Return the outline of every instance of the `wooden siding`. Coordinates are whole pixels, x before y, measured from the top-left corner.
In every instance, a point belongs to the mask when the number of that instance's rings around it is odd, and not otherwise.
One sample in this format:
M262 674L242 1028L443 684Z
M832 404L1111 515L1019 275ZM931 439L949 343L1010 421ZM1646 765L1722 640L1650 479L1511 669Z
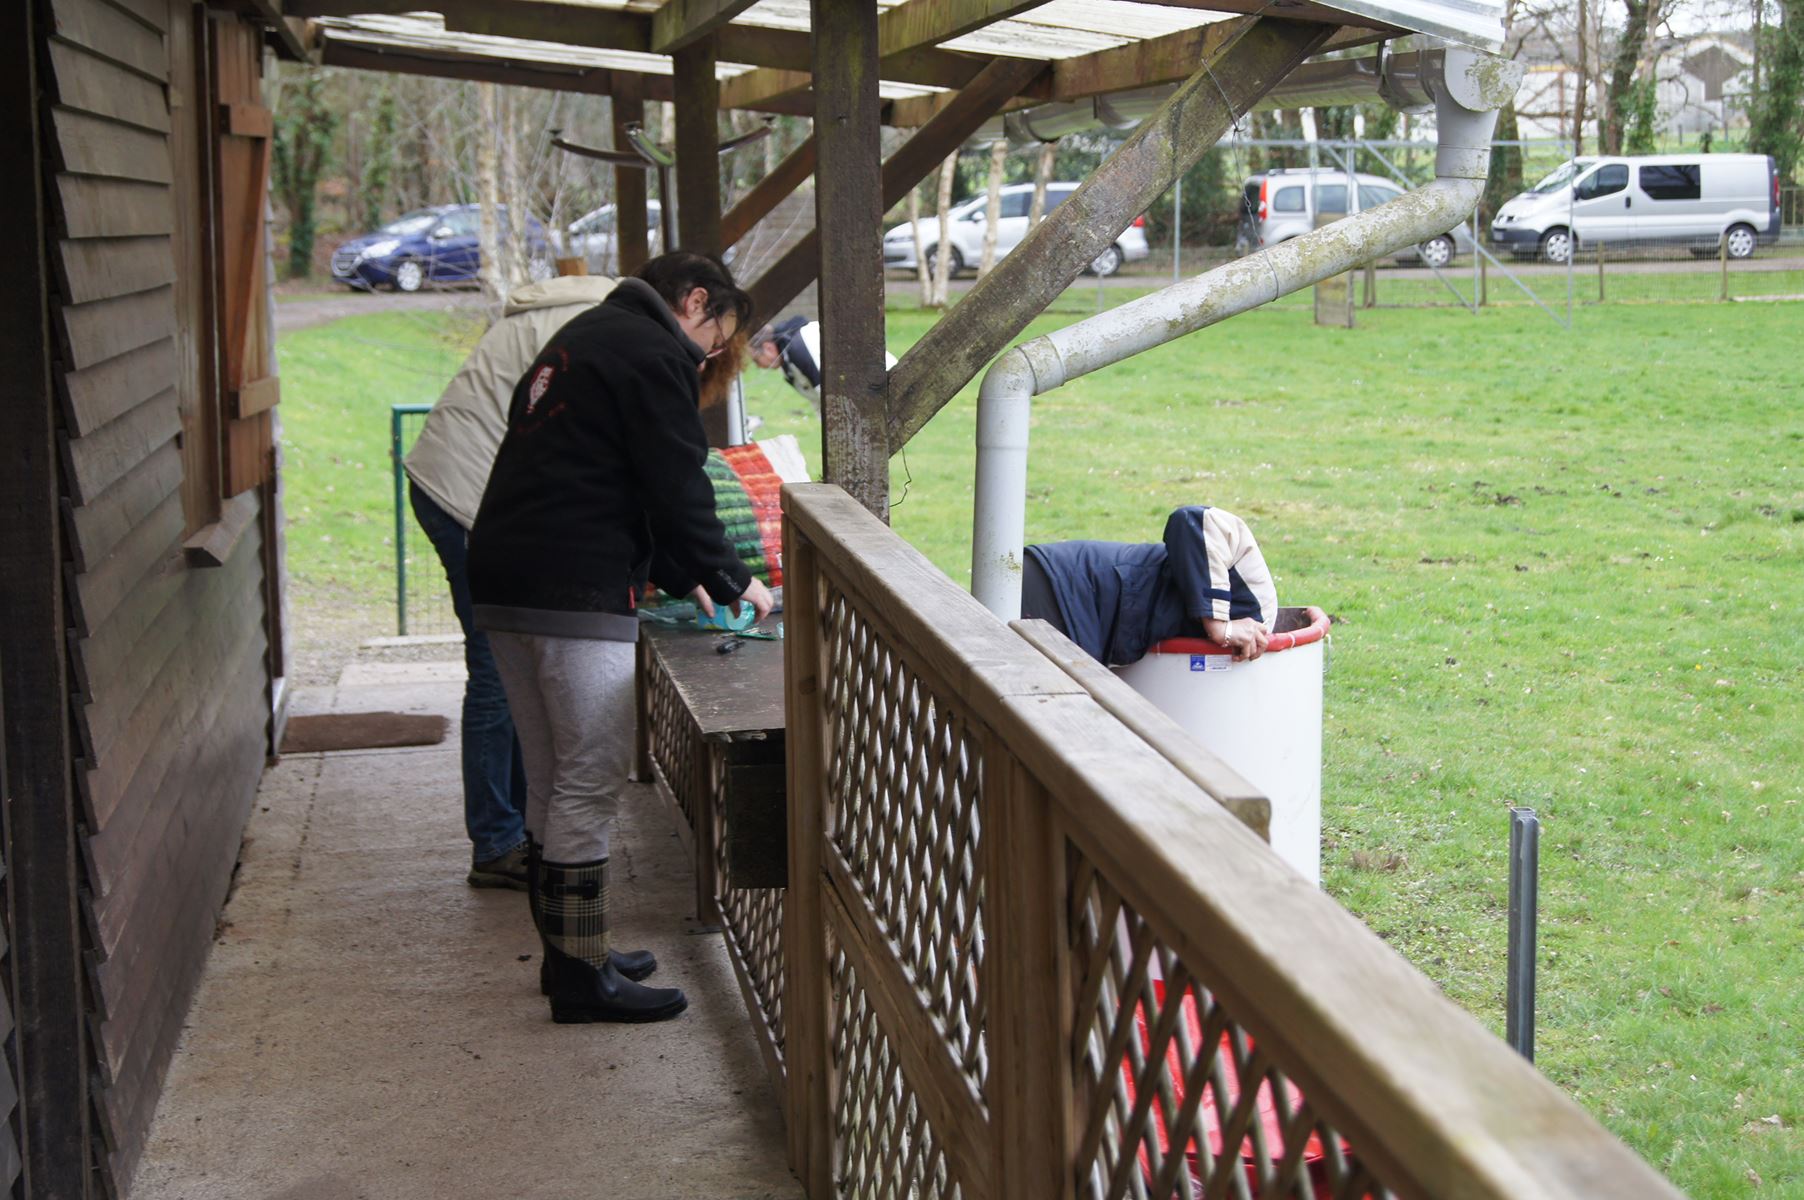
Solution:
M47 86L52 302L63 475L62 517L69 549L70 653L85 888L80 899L86 934L96 1167L115 1197L128 1190L176 1040L205 960L265 757L269 694L263 524L255 521L220 568L196 569L183 556L183 540L219 513L219 483L206 454L183 453L183 421L219 404L207 363L214 337L205 289L193 286L208 255L210 188L205 169L205 89L195 89L195 11L187 4L48 0Z

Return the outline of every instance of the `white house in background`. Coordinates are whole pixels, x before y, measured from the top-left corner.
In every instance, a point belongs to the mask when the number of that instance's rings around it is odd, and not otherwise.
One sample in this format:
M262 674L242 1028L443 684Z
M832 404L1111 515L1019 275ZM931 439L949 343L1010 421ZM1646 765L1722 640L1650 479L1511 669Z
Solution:
M1657 129L1661 137L1695 136L1708 130L1719 134L1746 125L1745 107L1754 57L1747 33L1724 33L1662 40L1656 67ZM1532 40L1523 46L1522 58L1529 64L1515 103L1521 138L1571 140L1573 110L1577 97L1578 72L1544 41ZM1602 91L1595 78L1587 90L1584 138L1587 150L1596 149Z

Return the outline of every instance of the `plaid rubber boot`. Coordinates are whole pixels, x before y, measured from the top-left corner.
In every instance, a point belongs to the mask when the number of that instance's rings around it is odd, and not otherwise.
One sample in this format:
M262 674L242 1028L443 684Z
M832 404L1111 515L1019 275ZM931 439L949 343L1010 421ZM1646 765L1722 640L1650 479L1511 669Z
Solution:
M552 1016L557 1023L622 1022L652 1022L673 1018L686 1008L686 996L677 988L651 988L623 976L610 959L607 923L606 859L572 865L546 861L540 858L538 875L539 929L546 946Z
M544 936L540 905L540 876L542 865L542 847L529 835L527 845L527 868L529 908L535 928L539 932L542 949L539 985L541 994L549 997L552 988L549 943ZM609 948L609 960L620 974L633 981L643 981L657 970L657 961L650 951L622 951Z

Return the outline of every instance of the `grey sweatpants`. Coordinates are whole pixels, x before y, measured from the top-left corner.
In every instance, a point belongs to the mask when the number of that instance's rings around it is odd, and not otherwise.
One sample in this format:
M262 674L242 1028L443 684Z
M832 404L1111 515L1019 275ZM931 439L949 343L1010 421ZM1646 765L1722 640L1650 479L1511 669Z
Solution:
M546 861L565 864L585 863L608 858L612 827L627 781L633 747L635 646L625 642L491 631L489 637L519 737L527 783L526 830L541 844Z

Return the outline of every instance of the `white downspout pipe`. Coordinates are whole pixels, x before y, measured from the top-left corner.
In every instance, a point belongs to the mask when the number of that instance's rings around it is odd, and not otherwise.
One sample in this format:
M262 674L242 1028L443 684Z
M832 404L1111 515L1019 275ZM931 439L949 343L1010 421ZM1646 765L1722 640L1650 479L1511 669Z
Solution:
M1435 180L1423 188L1009 350L992 365L980 385L977 420L978 442L973 537L972 594L1004 621L1019 617L1024 553L1028 434L1032 397L1084 375L1448 231L1470 215L1484 189L1497 110L1514 92L1523 70L1517 64L1471 51L1448 49L1444 75L1434 80L1438 138Z

